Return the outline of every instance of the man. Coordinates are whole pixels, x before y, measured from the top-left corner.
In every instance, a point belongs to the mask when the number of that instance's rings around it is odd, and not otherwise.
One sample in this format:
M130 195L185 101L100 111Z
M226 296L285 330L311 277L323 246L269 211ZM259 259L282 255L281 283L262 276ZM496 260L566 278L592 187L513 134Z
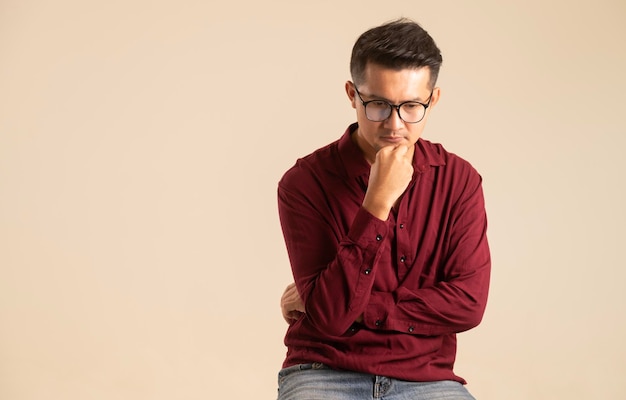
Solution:
M290 324L285 339L287 355L279 375L279 399L473 399L464 386L465 381L453 372L456 350L456 334L475 327L482 319L487 299L490 271L490 256L486 235L487 224L480 175L463 159L420 137L431 112L441 96L436 81L442 58L434 40L417 24L404 18L372 29L361 35L354 46L350 65L352 78L344 87L357 119L338 140L301 159L283 176L278 187L279 214L295 282L286 289L281 300L283 315Z

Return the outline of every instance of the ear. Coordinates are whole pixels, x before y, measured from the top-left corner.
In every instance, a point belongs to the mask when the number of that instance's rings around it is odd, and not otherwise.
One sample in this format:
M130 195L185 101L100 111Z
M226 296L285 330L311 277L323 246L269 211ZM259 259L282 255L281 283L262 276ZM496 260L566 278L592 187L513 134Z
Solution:
M441 92L440 88L439 87L435 87L433 90L429 108L434 107L438 102L440 98Z
M356 109L356 103L357 99L356 98L356 94L354 85L351 81L347 81L345 84L345 90L348 97L351 103L352 107L352 108Z

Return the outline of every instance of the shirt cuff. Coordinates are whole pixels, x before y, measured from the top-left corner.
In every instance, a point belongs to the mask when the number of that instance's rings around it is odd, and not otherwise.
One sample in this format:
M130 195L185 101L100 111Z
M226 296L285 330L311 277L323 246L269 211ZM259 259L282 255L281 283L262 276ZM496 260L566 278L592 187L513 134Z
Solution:
M385 240L388 233L388 223L375 217L362 207L358 211L354 219L348 235L349 240L365 248L372 246L379 247Z

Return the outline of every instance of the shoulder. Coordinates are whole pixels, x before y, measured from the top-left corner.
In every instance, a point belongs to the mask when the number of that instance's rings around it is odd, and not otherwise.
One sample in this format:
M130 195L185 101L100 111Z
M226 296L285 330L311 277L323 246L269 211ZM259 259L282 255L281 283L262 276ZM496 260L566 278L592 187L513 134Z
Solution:
M473 176L480 177L479 173L469 161L455 153L447 150L442 144L429 141L430 140L420 139L420 144L428 155L432 166L438 167L453 175L466 176Z
M328 179L333 175L337 175L340 170L339 166L340 162L338 155L338 141L335 141L323 147L322 147L307 155L296 160L295 164L285 172L279 182L279 188L290 190L295 190L299 188L305 188L310 187L316 183L320 184L322 180Z
M420 145L423 146L425 153L428 154L431 161L430 167L425 167L426 171L425 175L427 179L432 181L438 191L447 193L453 198L460 199L478 193L482 191L482 177L473 165L464 158L446 149L442 144L420 139Z

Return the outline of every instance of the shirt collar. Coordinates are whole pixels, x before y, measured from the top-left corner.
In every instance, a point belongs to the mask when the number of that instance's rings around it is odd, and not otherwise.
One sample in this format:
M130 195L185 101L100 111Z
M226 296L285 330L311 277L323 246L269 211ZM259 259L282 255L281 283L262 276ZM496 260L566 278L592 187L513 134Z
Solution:
M352 178L370 174L370 166L357 144L353 141L351 137L358 127L358 123L353 123L348 127L343 135L339 140L338 145L339 154L348 176ZM416 143L413 161L413 166L416 173L425 173L430 167L445 165L445 161L441 154L437 151L435 146L430 141L420 138Z

